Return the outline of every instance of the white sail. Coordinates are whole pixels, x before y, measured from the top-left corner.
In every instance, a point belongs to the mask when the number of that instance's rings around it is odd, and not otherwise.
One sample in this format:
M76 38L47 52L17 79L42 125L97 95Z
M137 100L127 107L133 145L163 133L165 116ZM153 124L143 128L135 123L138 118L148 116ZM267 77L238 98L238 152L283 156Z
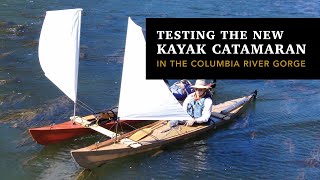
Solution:
M81 15L82 9L69 9L67 10L47 11L43 24L40 36L39 43L39 47L38 51L40 64L47 78L49 79L72 100L76 103L77 95L78 69L79 59L80 30L81 20Z
M183 109L182 107L169 90L163 80L146 80L146 44L141 27L137 25L129 18L128 23L126 42L122 76L120 95L118 114L119 118L125 120L187 120L191 118Z

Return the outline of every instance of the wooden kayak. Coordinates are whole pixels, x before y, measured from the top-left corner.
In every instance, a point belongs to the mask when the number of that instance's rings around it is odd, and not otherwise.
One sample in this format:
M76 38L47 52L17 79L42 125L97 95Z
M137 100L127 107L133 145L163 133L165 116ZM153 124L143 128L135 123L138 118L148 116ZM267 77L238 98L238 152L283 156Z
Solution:
M100 143L98 143L79 149L70 151L74 160L82 167L89 169L99 166L110 160L111 160L152 150L158 149L171 144L194 137L209 130L213 129L227 123L232 122L235 118L242 113L245 108L257 95L257 90L250 95L218 104L213 106L211 119L208 123L195 125L190 127L182 125L178 125L174 127L169 127L167 121L158 121L133 131Z
M47 145L57 143L93 133L97 132L80 124L74 121L70 120L69 121L57 124L42 127L32 128L29 129L29 132L33 139L39 144L43 145ZM116 128L116 124L121 125L124 129L128 129L130 124L131 125L138 123L143 121L132 121L122 120L117 122L112 119L116 119L117 111L107 110L106 111L92 115L85 116L84 119L89 121L95 123L97 116L99 116L99 122L98 120L99 125L107 129Z

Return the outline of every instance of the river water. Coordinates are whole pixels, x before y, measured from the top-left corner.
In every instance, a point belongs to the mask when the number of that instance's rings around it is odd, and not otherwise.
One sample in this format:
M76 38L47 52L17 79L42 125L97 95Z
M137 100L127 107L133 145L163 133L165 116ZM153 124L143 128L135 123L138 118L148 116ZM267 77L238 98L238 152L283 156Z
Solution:
M100 135L92 135L45 147L33 142L27 131L28 128L62 122L72 114L73 103L44 76L37 58L37 43L45 11L72 8L84 8L81 31L81 49L82 57L80 61L79 75L78 98L96 110L114 106L118 100L127 22L128 15L145 30L145 18L150 17L296 17L320 17L320 2L316 0L306 1L279 0L269 1L250 0L246 1L217 0L213 1L144 1L97 1L74 0L66 1L1 0L0 5L0 63L0 169L2 179L273 179L320 179L320 80L218 80L215 98L217 103L247 94L258 89L258 98L235 123L187 142L169 147L159 152L154 152L113 161L91 171L84 170L76 165L71 158L70 151L99 141ZM3 31L4 27L15 27L22 24L18 31Z

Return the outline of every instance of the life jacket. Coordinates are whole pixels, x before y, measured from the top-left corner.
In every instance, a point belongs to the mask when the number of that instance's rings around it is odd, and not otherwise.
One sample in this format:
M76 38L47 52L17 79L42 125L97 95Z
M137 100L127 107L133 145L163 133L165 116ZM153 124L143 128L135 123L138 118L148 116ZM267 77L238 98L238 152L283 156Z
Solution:
M192 85L189 81L185 80L186 81L178 81L174 83L174 84L170 86L170 90L176 98L178 100L183 100L188 96L186 95L193 93L194 91L192 87L191 89L191 85ZM182 84L179 83L183 83L184 87L180 85Z
M202 116L202 112L204 107L204 102L206 98L211 98L210 94L206 93L206 95L198 100L195 100L193 95L191 101L188 103L187 108L187 113L193 118L197 118Z

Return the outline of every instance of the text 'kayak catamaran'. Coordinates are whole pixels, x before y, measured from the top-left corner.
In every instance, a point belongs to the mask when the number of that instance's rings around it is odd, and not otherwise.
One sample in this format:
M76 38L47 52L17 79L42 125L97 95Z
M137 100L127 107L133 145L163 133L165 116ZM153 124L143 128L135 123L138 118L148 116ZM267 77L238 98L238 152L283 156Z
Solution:
M186 120L191 119L190 115L185 112L182 107L169 90L163 80L146 80L146 45L142 29L129 18L128 23L125 52L122 75L118 116L119 118L133 121L140 120L159 120L159 121L128 133L122 135L112 134L113 138L103 142L94 144L90 146L71 151L72 156L77 163L82 167L90 169L105 163L105 162L122 157L157 149L185 139L191 138L209 130L231 121L244 110L244 109L255 97L257 93L256 91L249 95L213 106L211 119L208 123L195 125L190 127L182 125L178 125L175 127L170 127L167 122L171 120ZM147 89L152 88L152 91L148 90L143 91L143 98L136 95L141 93L141 88Z

